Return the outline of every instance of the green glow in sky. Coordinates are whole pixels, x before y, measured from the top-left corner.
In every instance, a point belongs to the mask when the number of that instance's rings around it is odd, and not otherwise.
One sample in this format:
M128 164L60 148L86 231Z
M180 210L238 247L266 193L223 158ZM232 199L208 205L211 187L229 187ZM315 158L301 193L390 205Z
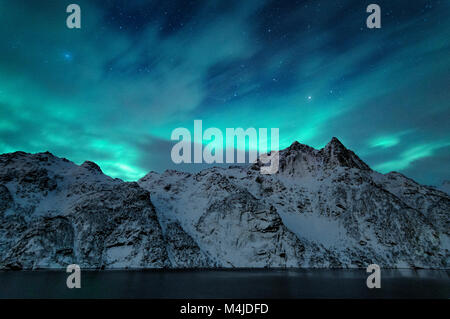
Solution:
M87 160L96 162L106 174L126 180L135 180L152 170L159 171L177 167L170 161L171 131L183 126L193 131L193 120L202 119L204 128L217 127L225 134L226 128L280 128L280 148L288 147L294 140L320 149L335 135L371 166L383 172L399 170L423 183L436 184L450 177L450 134L448 128L450 113L450 42L450 1L444 1L399 1L380 1L380 6L392 14L385 16L380 30L363 29L366 13L357 0L348 0L356 10L342 10L338 1L317 1L325 10L291 4L277 10L270 1L229 1L218 7L212 1L189 11L180 0L166 3L160 9L143 1L129 2L119 15L109 1L78 1L83 13L82 30L70 30L65 27L65 4L61 2L17 0L0 3L0 153L16 151L37 152L49 151L80 164ZM277 20L271 12L275 11L281 15ZM125 18L137 14L134 19ZM136 13L148 12L145 16Z

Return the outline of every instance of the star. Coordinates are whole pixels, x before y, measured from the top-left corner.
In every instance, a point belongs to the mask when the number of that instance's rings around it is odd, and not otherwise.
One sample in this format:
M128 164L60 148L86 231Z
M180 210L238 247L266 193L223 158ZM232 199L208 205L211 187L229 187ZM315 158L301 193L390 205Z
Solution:
M63 55L64 60L69 62L73 60L73 55L69 52L65 52Z

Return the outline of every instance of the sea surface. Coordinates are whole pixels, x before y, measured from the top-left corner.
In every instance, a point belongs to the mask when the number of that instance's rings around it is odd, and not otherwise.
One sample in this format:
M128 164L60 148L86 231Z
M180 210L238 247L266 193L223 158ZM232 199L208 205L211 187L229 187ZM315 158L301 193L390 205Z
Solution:
M63 270L41 271L0 271L0 298L183 298L223 298L227 299L256 298L268 298L272 299L285 298L435 298L450 299L450 271L430 270L381 270L381 289L368 289L366 283L368 274L363 270L318 270L302 269L300 270L231 270L139 271L81 271L81 289L69 289L66 285L67 273Z

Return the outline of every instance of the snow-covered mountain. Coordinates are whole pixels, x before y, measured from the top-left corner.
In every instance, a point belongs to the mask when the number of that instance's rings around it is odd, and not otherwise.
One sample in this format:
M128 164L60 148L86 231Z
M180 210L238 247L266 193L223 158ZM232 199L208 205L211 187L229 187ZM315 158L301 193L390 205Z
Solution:
M160 174L151 172L136 183L127 183L108 177L93 163L87 162L80 166L47 153L29 154L19 152L0 155L0 268L64 267L74 262L85 268L225 267L363 267L375 263L383 267L449 268L450 230L449 223L450 195L430 187L423 186L398 173L381 174L374 171L334 137L323 149L317 150L297 142L280 152L280 171L273 175L260 175L260 163L226 168L210 168L194 174L170 170Z
M4 268L25 269L65 267L69 264L76 263L86 268L159 267L169 266L164 238L148 193L135 183L127 183L105 176L96 164L87 162L80 166L47 153L32 154L16 153L0 155L0 266Z

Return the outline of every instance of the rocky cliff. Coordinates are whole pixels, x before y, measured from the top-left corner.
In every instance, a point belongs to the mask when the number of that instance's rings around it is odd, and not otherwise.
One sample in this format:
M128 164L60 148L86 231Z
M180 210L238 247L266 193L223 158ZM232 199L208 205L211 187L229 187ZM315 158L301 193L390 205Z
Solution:
M384 267L449 268L449 229L450 197L444 192L421 185L398 173L381 174L374 171L355 154L334 138L323 148L318 150L296 142L280 153L280 171L273 175L260 175L260 163L230 168L212 168L193 174L170 170L160 174L151 172L136 183L127 183L104 175L96 164L87 162L80 166L47 153L29 154L20 152L0 155L0 268L12 269L62 268L74 262L85 268L111 268L298 267L365 267L373 262Z

